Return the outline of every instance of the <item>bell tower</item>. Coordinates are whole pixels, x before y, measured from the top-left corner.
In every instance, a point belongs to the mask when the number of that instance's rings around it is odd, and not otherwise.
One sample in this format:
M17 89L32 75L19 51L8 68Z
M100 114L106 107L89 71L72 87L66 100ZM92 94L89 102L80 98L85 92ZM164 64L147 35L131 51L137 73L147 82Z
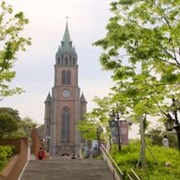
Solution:
M71 40L68 27L68 21L66 24L64 35L60 45L59 46L55 57L54 74L54 85L52 89L52 98L48 93L48 98L46 98L45 104L45 134L49 137L50 141L49 145L50 155L63 155L67 154L70 155L79 153L80 144L81 142L81 138L80 134L77 129L78 121L82 120L83 114L86 113L86 105L87 103L85 99L83 94L80 94L80 89L78 83L78 57L74 47ZM46 124L50 125L48 128ZM51 104L48 104L50 100ZM49 110L50 112L51 115L49 115Z

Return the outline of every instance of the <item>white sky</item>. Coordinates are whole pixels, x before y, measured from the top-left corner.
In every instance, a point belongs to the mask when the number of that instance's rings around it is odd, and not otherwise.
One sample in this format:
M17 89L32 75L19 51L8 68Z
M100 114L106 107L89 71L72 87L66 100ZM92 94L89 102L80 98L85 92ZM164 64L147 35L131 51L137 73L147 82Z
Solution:
M23 118L27 116L33 119L38 123L43 123L44 119L44 101L53 86L54 78L54 73L55 55L64 33L66 22L66 16L69 16L69 28L71 39L76 48L76 51L78 55L79 73L79 86L84 94L88 102L88 112L94 107L92 100L95 96L101 97L105 96L113 84L110 78L110 73L101 70L101 67L99 63L99 58L101 50L98 47L92 46L92 43L104 37L106 32L105 28L108 22L108 20L112 15L109 10L110 6L109 7L110 0L62 0L57 1L53 0L38 0L21 0L7 1L7 3L12 5L15 12L23 11L25 15L30 21L25 30L25 36L32 38L32 45L27 48L26 52L18 53L18 60L15 66L16 73L16 77L13 81L13 86L22 87L25 91L25 93L6 98L0 102L0 106L6 107L10 107L19 111L21 117Z
M25 30L25 36L32 38L32 45L27 48L26 52L20 53L18 55L18 60L15 66L16 76L11 85L20 87L24 89L25 93L6 98L0 102L0 107L10 107L19 111L21 118L28 117L32 118L35 122L39 124L44 122L44 102L54 83L54 73L55 55L64 33L66 22L66 16L68 16L69 28L71 39L76 48L76 51L78 55L79 73L79 86L84 94L88 103L88 112L96 105L91 101L95 96L102 97L107 95L113 85L113 83L110 78L110 73L101 70L101 67L99 62L99 58L101 51L99 47L92 46L92 43L100 39L105 37L107 24L109 19L112 15L109 9L109 5L112 0L7 0L6 2L12 5L15 12L23 11L25 15L30 21ZM136 125L131 132L129 136L134 137L137 131Z

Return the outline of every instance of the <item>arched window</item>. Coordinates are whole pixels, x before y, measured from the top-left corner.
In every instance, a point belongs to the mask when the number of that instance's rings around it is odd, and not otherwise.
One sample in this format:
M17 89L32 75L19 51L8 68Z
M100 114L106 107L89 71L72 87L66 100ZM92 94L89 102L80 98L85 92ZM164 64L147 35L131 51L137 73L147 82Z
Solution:
M65 61L66 66L68 63L68 58L66 56Z
M73 64L76 64L76 60L77 59L73 58Z
M62 72L62 85L70 85L71 83L71 71L69 70L65 71L64 69Z
M66 84L66 71L64 69L62 72L62 84Z
M71 71L69 69L67 72L67 84L71 85L69 84L71 84Z
M70 113L68 108L64 108L61 116L61 141L65 142L69 142L70 140Z
M57 61L58 59L58 63L56 64L60 64L60 58L58 57Z
M60 64L63 64L63 60L61 58L60 60Z
M62 53L61 58L61 64L64 64L64 60L63 62L64 57Z

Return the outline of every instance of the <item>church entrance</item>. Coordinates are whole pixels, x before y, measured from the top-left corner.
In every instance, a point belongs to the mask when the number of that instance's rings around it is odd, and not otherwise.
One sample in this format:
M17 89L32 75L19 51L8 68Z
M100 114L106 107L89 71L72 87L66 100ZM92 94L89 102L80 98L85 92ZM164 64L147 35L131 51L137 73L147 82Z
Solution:
M65 152L65 153L62 154L62 156L69 156L69 154Z

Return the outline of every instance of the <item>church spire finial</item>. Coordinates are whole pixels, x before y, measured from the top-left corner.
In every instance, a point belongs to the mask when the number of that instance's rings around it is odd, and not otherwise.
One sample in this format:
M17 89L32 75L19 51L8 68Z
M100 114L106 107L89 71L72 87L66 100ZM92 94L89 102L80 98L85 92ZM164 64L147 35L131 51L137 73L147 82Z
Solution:
M66 18L66 24L68 24L68 22L69 16L64 17Z
M66 46L69 42L71 44L72 43L69 32L68 25L68 21L69 17L68 16L64 17L66 18L66 26L63 38L62 42L66 43Z

